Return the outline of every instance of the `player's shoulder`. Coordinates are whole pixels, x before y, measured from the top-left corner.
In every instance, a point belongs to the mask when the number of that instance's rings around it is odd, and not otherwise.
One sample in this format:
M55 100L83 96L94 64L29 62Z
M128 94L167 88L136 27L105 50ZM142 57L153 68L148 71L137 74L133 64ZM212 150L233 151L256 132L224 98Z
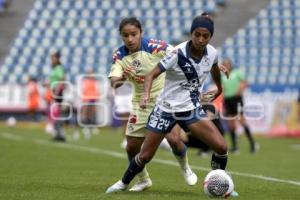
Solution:
M166 42L167 41L151 38L142 38L142 50L143 50L149 53L155 53L161 51L167 51L165 50L171 46L171 45Z
M188 41L184 41L186 42L183 42L174 47L174 52L175 52L180 55L186 56L186 46L188 45Z
M207 49L207 53L210 54L217 54L217 49L213 46L209 44L207 44L206 49Z
M122 60L128 53L128 50L127 52L126 48L125 45L121 46L113 51L112 56L113 63L114 63L118 60Z

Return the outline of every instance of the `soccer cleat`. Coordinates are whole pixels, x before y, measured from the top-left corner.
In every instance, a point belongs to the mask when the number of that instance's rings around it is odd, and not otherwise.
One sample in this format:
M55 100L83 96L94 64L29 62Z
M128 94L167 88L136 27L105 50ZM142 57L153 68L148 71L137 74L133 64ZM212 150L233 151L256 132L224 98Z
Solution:
M188 185L192 186L196 184L198 179L197 175L194 173L190 167L183 169L182 172L183 176L185 180Z
M255 143L255 144L251 146L250 153L254 154L258 152L260 148L259 144L257 143Z
M238 197L240 195L234 190L230 193L230 197Z
M66 141L65 137L59 136L55 136L53 139L53 141L58 142L66 142Z
M151 187L152 186L152 182L150 178L148 178L142 181L140 179L133 187L129 189L129 191L136 192L144 191L145 190Z
M109 194L110 193L114 193L126 190L128 186L128 184L125 184L120 180L114 184L107 189L105 193Z

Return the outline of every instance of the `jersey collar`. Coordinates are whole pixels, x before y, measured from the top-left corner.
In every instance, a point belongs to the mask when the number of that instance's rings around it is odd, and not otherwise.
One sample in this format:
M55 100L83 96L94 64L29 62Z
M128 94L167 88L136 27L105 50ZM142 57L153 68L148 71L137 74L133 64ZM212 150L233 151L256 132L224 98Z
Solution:
M191 40L187 42L186 45L186 56L189 60L190 57L192 59L197 63L200 63L201 60L203 56L204 56L208 54L207 51L207 47L205 47L203 54L204 55L199 59L195 60L196 59L192 58L191 50L191 46L192 42Z

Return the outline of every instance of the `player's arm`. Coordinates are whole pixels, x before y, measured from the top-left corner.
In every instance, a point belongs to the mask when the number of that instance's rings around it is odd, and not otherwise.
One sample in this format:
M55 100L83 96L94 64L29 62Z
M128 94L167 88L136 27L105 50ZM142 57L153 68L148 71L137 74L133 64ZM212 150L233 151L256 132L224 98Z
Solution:
M247 81L243 80L242 80L240 84L239 88L237 92L237 95L241 95L243 92L248 86L248 85Z
M163 72L158 64L152 71L145 76L144 87L144 92L143 97L140 102L140 107L142 108L146 108L147 104L149 101L150 97L150 93L152 86L153 80L159 76Z
M126 80L126 76L124 75L124 71L120 59L118 59L116 58L113 63L111 69L111 70L108 77L109 77L111 86L114 90L115 89L123 85L123 84Z
M216 99L215 95L216 91L212 90L213 91L209 91L204 93L200 93L199 99L200 97L201 102L211 102L215 99ZM226 75L227 79L229 78L229 70L228 66L222 64L218 64L219 71L222 72ZM218 77L215 78L220 79L220 77ZM215 67L214 65L213 67Z
M220 69L217 63L213 65L210 72L213 80L215 83L217 87L217 89L209 91L204 93L200 93L199 99L200 97L201 102L211 102L215 100L222 92L221 77Z
M221 79L221 75L217 62L216 65L215 63L211 69L211 72L212 78L214 81L217 87L217 91L216 96L217 98L222 92L222 86Z
M114 76L110 77L110 81L111 87L115 89L123 85L123 84L126 80L126 78L122 76L123 77L119 77Z

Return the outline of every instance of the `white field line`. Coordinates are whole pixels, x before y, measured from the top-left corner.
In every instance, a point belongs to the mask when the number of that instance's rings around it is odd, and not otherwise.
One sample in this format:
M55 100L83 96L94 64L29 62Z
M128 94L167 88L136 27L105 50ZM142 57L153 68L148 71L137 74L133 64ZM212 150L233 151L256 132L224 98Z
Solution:
M55 146L66 149L78 150L92 153L106 155L124 159L127 159L127 155L123 153L116 152L109 150L100 149L98 148L88 147L77 145L66 143L55 143L47 140L28 138L23 137L8 133L1 133L0 136L3 138L20 142L25 141L34 142L32 143L50 146ZM273 182L283 183L300 186L300 182L298 181L287 180L261 175L252 174L233 171L229 171L229 173L233 175L246 177L258 179ZM175 166L179 166L180 165L176 162L171 160L164 160L155 158L151 161L157 163ZM207 168L196 166L191 165L191 168L195 170L206 171L210 171L210 168Z
M300 150L300 144L293 144L295 145L290 145L290 147L294 150Z

